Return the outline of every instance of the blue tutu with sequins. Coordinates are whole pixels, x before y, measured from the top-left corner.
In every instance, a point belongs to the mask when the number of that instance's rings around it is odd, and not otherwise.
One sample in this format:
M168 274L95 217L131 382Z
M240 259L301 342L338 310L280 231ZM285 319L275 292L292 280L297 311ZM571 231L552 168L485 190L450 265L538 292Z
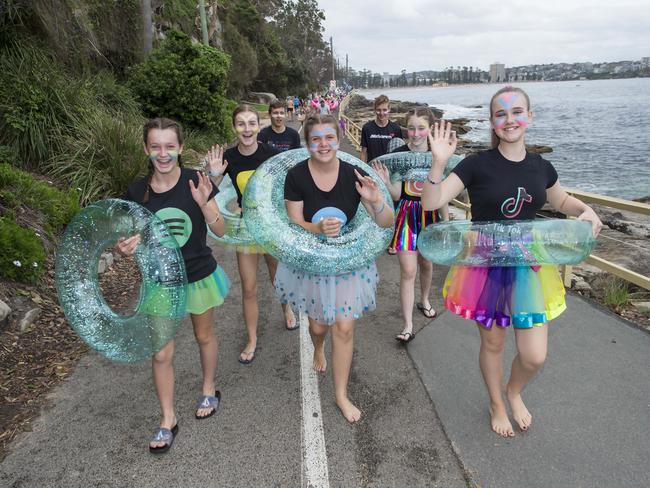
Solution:
M378 279L377 269L374 263L352 272L334 276L314 275L290 268L280 261L274 283L277 297L284 304L290 304L292 308L306 314L310 318L323 324L332 325L339 319L359 319L364 313L376 309L376 290Z

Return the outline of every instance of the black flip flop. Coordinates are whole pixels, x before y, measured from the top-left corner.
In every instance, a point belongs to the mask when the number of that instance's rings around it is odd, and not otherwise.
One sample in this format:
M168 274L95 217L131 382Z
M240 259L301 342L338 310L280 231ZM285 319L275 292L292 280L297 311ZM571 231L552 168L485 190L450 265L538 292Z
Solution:
M426 318L431 319L436 318L437 314L436 310L431 305L429 308L425 308L422 303L418 303L417 302L416 307ZM433 315L429 315L427 314L432 314Z
M415 335L414 333L410 332L402 332L395 337L396 340L404 344L408 343L409 342L414 339ZM403 336L406 338L402 338L398 336Z

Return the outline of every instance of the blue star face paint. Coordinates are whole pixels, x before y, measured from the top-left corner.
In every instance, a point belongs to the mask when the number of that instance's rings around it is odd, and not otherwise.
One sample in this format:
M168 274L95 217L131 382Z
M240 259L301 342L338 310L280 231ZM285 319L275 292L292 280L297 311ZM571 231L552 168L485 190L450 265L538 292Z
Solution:
M319 148L335 150L338 150L339 146L338 136L335 129L326 125L319 124L319 125L314 126L310 132L309 137L309 150L312 152L316 152Z

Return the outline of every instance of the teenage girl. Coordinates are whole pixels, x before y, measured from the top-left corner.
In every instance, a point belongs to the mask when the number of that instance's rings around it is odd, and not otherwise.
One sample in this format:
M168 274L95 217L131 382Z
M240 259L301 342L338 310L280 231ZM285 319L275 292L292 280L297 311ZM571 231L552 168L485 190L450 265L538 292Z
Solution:
M393 211L384 201L377 184L364 172L345 162L338 159L339 129L336 119L330 115L310 115L305 122L304 131L310 157L289 170L285 183L285 203L289 218L309 232L330 237L338 236L343 225L354 217L360 202L380 227L393 226ZM327 333L332 330L332 368L336 403L344 416L351 424L361 419L361 411L349 400L347 388L352 359L354 323L364 312L375 308L375 294L378 277L375 262L354 272L336 276L318 276L292 269L280 262L275 281L276 292L282 303L290 303L308 316L310 334L314 348L313 368L319 372L325 372L327 365L324 347Z
M166 221L173 219L175 226L181 226L188 231L173 233L181 249L189 283L188 288L187 311L190 315L195 337L199 347L202 376L202 388L195 415L197 419L204 419L213 415L218 408L221 395L215 388L218 344L214 329L213 309L222 304L229 289L230 283L222 268L218 265L206 243L206 223L216 235L224 235L224 223L214 197L218 190L206 175L182 167L183 136L181 126L172 120L157 117L147 122L143 131L145 151L149 158L149 172L147 177L130 185L125 198L139 203ZM172 361L174 352L174 340L172 340L153 356L153 377L162 413L160 425L149 445L150 451L155 454L166 452L171 446L178 431L177 418L174 407L174 373ZM133 254L141 238L137 235L118 241L118 250L127 255Z
M499 435L509 438L515 434L506 409L506 400L510 407L514 421L523 432L530 427L533 417L521 398L522 391L542 367L547 355L548 322L565 310L565 291L557 267L553 265L479 268L454 265L449 272L442 291L446 307L454 313L476 321L481 339L479 363L490 399L491 428ZM422 196L423 208L431 210L440 208L467 188L472 206L472 220L476 222L515 219L532 220L546 201L558 211L592 222L594 236L599 233L602 223L591 207L566 193L560 184L557 173L552 164L538 155L527 152L524 139L527 128L533 120L529 97L522 89L506 87L495 93L490 102L490 119L492 130L492 149L468 157L461 161L445 180L441 181L446 161L453 154L457 142L450 123L435 124L431 140L433 163ZM503 386L503 356L506 330L511 324L514 329L517 349L507 384Z
M242 104L235 109L232 116L233 127L237 135L237 145L225 151L218 145L213 146L207 156L211 176L216 177L215 181L220 181L224 174L228 174L237 193L239 209L241 209L242 194L250 177L263 162L280 151L270 145L258 142L260 127L259 115L255 108L247 104ZM257 276L258 258L261 253L266 262L271 281L274 280L277 264L276 260L256 245L236 248L238 268L241 279L243 302L243 312L248 338L247 342L239 357L239 362L243 364L251 364L255 358L257 343L257 327L259 315L259 308L257 298ZM287 330L294 330L299 327L290 305L282 305Z
M444 205L439 211L424 211L421 204L422 182L408 181L399 181L391 182L389 173L385 165L374 162L373 167L383 179L394 201L398 201L397 206L395 231L389 248L396 250L400 265L400 296L404 323L402 331L395 337L399 342L408 343L414 338L412 317L415 298L415 280L418 269L420 270L420 301L415 306L426 318L433 319L437 314L429 300L433 270L433 264L421 256L417 249L417 237L426 226L439 221L449 219L448 206ZM419 107L410 110L406 116L408 143L397 148L392 152L429 152L428 141L434 122L434 115L428 107Z

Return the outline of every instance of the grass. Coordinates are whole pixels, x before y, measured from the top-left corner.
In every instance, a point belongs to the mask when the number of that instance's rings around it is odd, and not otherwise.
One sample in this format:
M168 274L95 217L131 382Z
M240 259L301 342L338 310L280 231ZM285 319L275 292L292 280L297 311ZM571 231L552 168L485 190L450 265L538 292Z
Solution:
M627 282L617 277L610 277L605 284L604 289L604 295L603 300L605 305L614 309L620 309L628 303L630 296L630 294Z

